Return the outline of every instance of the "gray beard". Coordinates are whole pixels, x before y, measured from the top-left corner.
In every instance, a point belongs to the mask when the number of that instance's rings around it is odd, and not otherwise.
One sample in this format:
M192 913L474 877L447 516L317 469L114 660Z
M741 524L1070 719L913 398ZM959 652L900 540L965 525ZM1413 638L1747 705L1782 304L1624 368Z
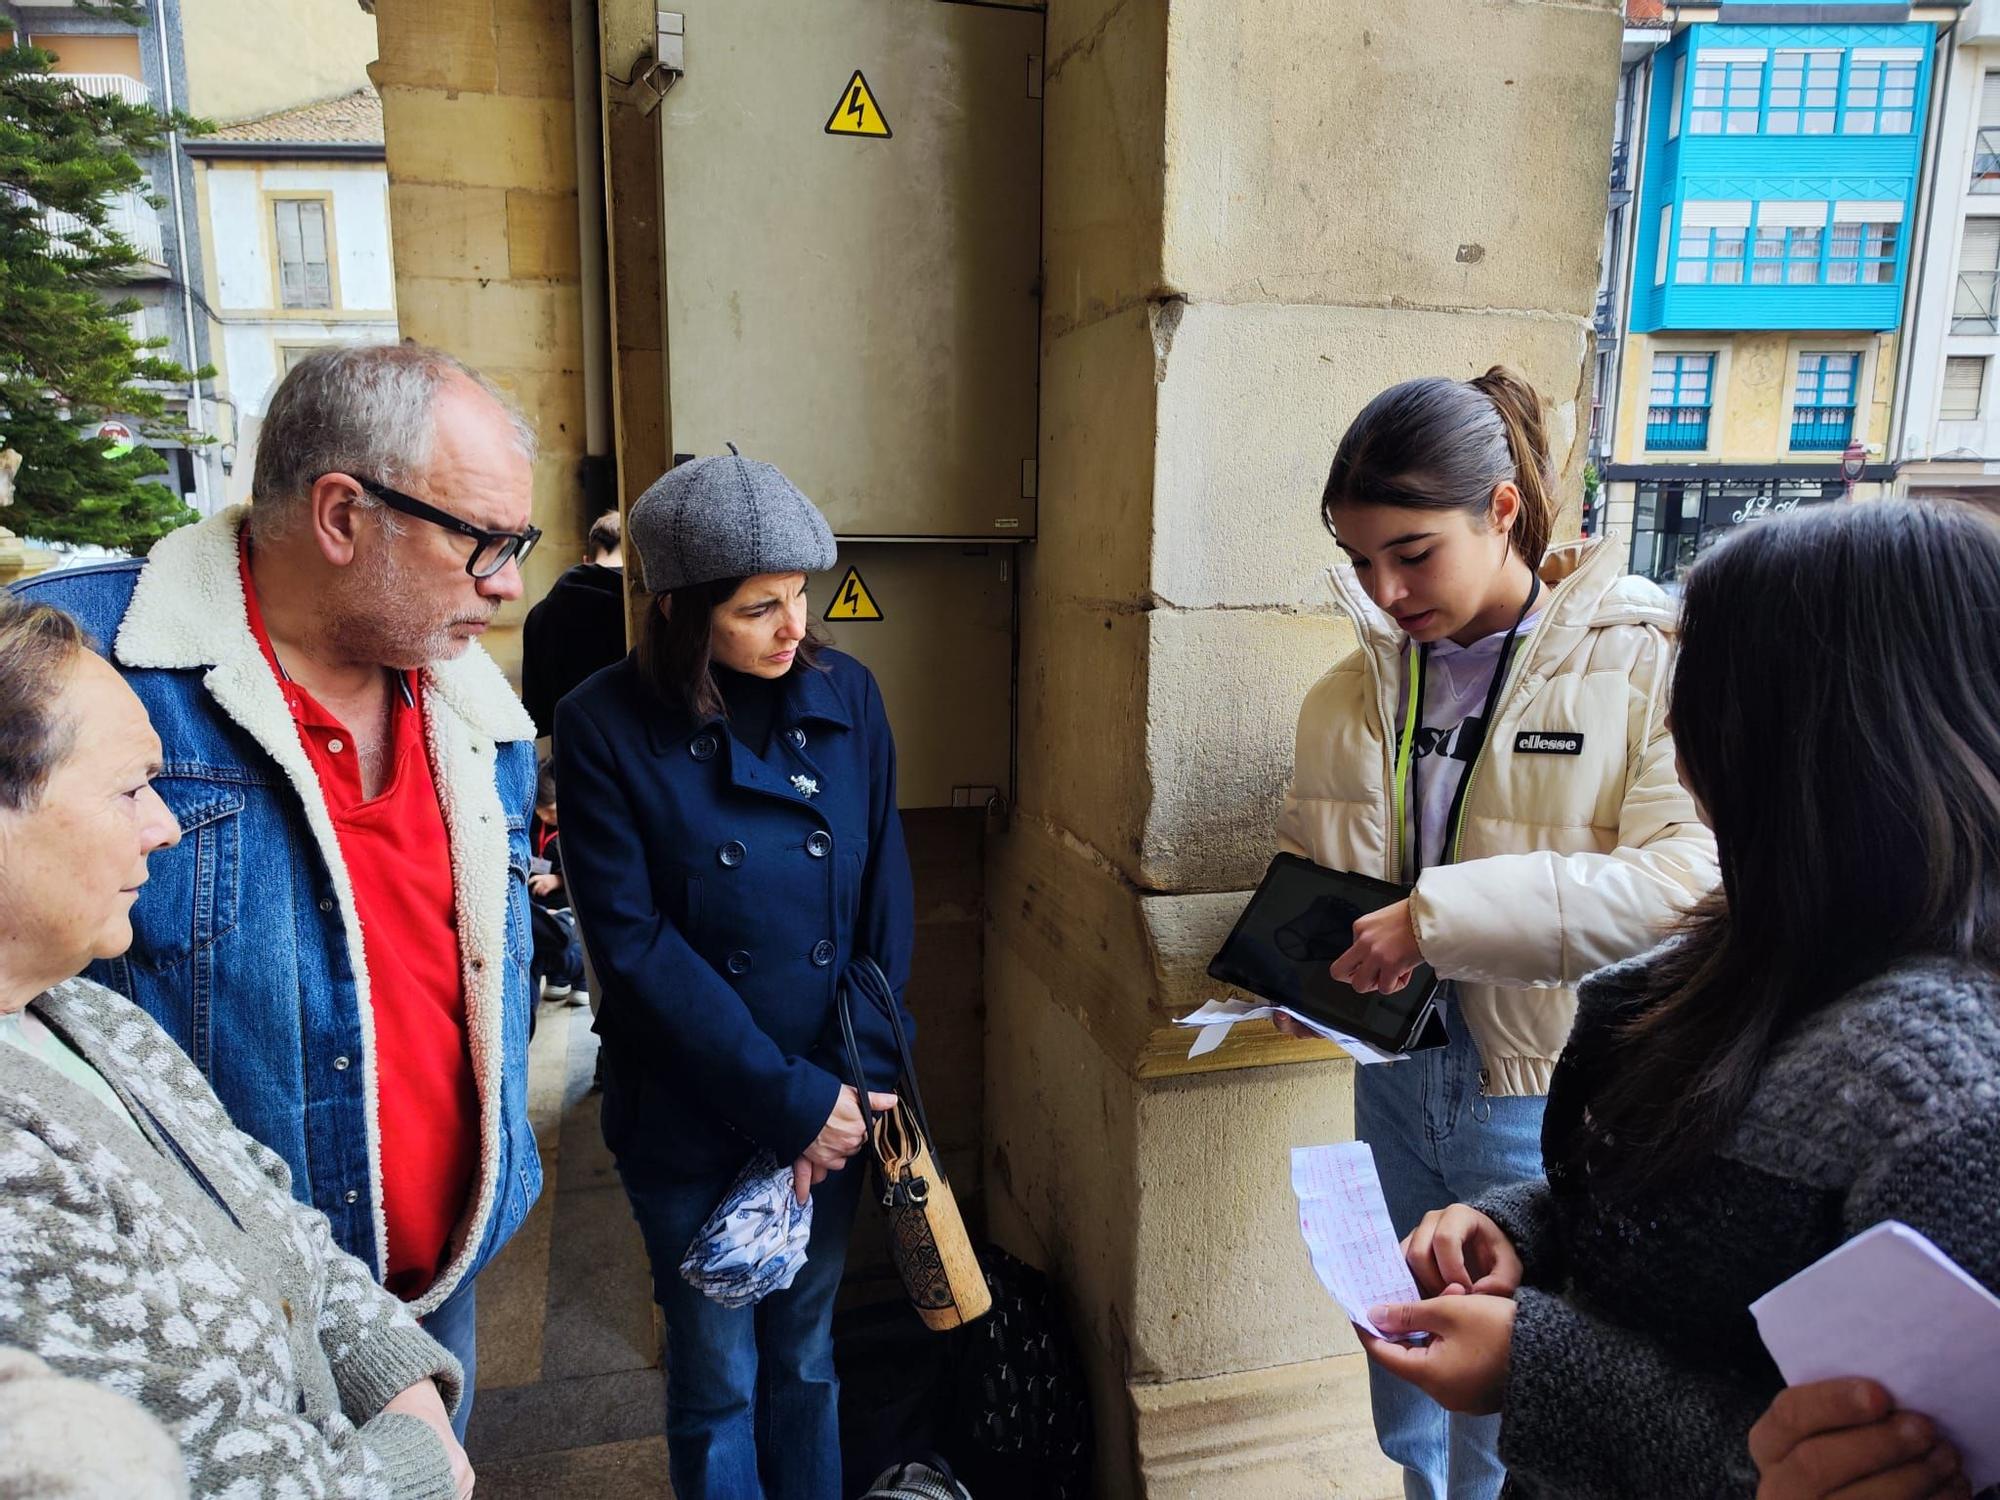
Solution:
M451 634L452 619L440 622L419 610L406 585L406 576L390 548L382 548L367 561L344 568L317 606L322 635L341 655L351 660L372 662L394 670L416 670L462 654L470 642Z

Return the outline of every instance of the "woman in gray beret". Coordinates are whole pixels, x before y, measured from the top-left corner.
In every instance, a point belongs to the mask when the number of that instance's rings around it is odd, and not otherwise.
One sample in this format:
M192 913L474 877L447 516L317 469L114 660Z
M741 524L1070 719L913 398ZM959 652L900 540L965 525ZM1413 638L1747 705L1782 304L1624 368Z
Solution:
M0 1360L0 1496L71 1494L42 1476L78 1439L76 1423L36 1419L81 1380L108 1395L75 1408L103 1430L88 1464L62 1465L75 1485L105 1474L94 1494L223 1496L338 1495L384 1500L448 1500L470 1494L474 1477L448 1421L463 1384L459 1366L331 1235L326 1216L295 1201L286 1164L233 1124L203 1074L156 1022L127 999L76 975L92 960L119 958L133 941L129 913L152 854L179 841L179 825L152 785L163 751L138 697L62 611L0 595L0 1344L18 1352ZM161 1477L160 1447L179 1457ZM108 1392L134 1401L156 1429Z
M902 1001L912 938L911 882L897 807L894 746L877 684L864 666L816 640L807 618L806 575L833 567L836 546L823 516L777 469L732 453L680 465L653 485L630 511L627 548L652 596L636 651L563 699L556 716L566 878L601 985L605 1134L645 1239L667 1328L670 1477L679 1500L839 1500L841 1486L830 1320L861 1180L862 1112L841 1042L834 997L845 965L862 955L878 962ZM807 1261L790 1285L753 1306L723 1307L680 1277L689 1244L747 1163L760 1158L785 1171L812 1215ZM854 1017L866 1076L893 1079L896 1057L885 1021L861 1006Z

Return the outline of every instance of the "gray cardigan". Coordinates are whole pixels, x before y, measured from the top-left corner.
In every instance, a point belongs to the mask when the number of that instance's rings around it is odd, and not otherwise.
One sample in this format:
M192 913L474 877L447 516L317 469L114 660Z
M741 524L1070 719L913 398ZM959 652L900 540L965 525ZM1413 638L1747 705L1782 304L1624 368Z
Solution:
M101 1384L136 1401L179 1442L193 1496L310 1493L383 1500L449 1500L455 1493L445 1449L426 1422L381 1409L397 1392L425 1378L437 1379L454 1405L463 1379L457 1364L356 1261L333 1245L325 1217L293 1200L287 1168L275 1154L235 1128L205 1079L158 1025L129 1001L87 981L73 980L36 999L31 1008L100 1071L124 1101L145 1139L84 1089L34 1058L0 1046L0 1343L27 1350L58 1373Z
M1906 961L1804 1021L1777 1048L1728 1144L1686 1179L1630 1205L1606 1200L1564 1158L1565 1133L1581 1125L1595 1043L1638 1003L1647 958L1602 972L1583 987L1575 1033L1552 1082L1544 1138L1552 1179L1499 1190L1477 1203L1512 1237L1524 1260L1500 1438L1512 1495L1572 1497L1751 1496L1757 1484L1746 1435L1783 1384L1756 1334L1748 1303L1867 1227L1894 1218L1922 1231L1986 1287L2000 1293L2000 974L1942 958Z

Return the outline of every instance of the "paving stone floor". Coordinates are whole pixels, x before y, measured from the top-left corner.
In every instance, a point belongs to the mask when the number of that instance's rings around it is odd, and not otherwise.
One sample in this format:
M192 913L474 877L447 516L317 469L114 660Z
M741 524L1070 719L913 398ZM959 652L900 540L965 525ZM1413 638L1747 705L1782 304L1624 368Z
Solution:
M598 1044L586 1009L543 1004L530 1054L529 1106L545 1168L545 1190L520 1231L479 1280L480 1387L467 1440L482 1500L662 1500L668 1496L659 1338L643 1247L598 1128L598 1096L588 1091Z

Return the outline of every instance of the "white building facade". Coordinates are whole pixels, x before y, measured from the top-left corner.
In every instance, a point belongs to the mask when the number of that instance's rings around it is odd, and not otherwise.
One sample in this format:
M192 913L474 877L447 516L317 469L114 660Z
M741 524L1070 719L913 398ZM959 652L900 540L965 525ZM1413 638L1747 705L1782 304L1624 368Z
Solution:
M2000 0L1973 0L1960 15L1942 72L1939 122L1929 182L1909 354L1891 452L1898 465L1898 489L1911 495L1967 498L2000 507Z
M392 341L398 336L380 100L370 90L229 127L186 146L197 165L197 195L207 249L207 286L223 441L213 458L221 472L215 491L222 504L248 499L259 429L272 392L296 359L326 345Z

